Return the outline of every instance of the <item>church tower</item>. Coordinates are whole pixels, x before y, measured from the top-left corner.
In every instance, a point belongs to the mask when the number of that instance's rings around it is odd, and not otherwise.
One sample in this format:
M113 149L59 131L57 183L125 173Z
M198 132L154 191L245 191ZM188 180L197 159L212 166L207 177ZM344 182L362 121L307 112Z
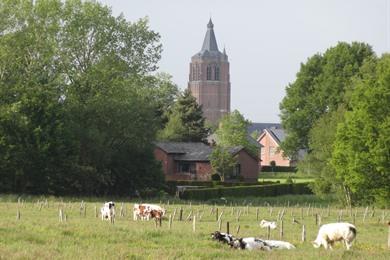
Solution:
M191 59L188 87L192 94L197 99L198 104L202 105L203 112L206 119L216 125L222 116L230 112L230 81L228 57L224 49L221 53L218 48L211 19L207 25L207 30L201 51L194 55Z

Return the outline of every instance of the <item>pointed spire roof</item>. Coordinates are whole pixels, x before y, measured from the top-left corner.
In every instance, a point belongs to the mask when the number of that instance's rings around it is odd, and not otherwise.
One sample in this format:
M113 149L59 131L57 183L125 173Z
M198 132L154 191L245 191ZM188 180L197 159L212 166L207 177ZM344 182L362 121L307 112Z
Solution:
M203 43L201 51L202 52L207 50L208 51L215 51L219 52L216 39L213 28L214 26L212 22L211 17L207 25L207 30Z

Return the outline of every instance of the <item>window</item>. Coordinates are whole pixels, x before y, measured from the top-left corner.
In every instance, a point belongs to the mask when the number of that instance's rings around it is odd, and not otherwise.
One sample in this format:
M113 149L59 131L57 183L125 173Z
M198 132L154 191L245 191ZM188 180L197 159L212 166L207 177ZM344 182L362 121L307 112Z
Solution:
M215 73L214 78L216 80L220 80L220 70L218 66L217 65L214 69L214 75Z
M206 76L206 80L211 80L211 73L212 75L211 70L211 66L207 66Z
M236 178L240 176L241 168L240 164L237 164L233 169L233 171L231 176L232 178Z
M177 167L177 172L179 173L186 174L190 173L191 174L196 174L196 167L195 163L185 162L178 162Z
M269 150L269 156L274 156L276 152L276 148L274 147L270 147Z

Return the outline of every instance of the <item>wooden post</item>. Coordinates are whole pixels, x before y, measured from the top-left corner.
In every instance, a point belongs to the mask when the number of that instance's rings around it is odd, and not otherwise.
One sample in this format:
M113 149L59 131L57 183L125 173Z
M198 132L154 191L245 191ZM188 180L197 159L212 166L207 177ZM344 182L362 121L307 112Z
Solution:
M184 209L180 208L179 217L179 221L182 221L183 210Z
M196 232L196 216L194 216L193 219L193 232Z
M327 217L331 216L330 215L330 207L328 203L327 212Z
M240 225L238 225L236 231L236 235L238 235L240 230Z
M259 208L257 208L256 211L256 219L258 222L259 218Z
M271 207L270 210L270 218L272 215L273 211L273 207Z
M246 209L246 215L249 215L249 206L247 204Z
M61 207L59 210L59 222L61 222L62 224L63 220L63 211Z
M21 217L19 208L17 209L16 220L20 220L20 216Z
M355 226L356 218L356 212L355 212L352 217L353 217L353 223Z
M284 234L284 229L283 231L284 225L283 224L283 220L281 220L280 225L280 238L282 241Z
M216 221L218 221L218 208L216 208L216 212L215 217L216 215Z
M219 219L218 224L218 230L221 231L222 219Z
M190 219L192 215L192 209L189 214L185 220L185 221L190 220Z
M322 219L321 215L322 214L318 215L318 226L321 226L321 217Z
M172 216L172 222L175 218L175 214L176 215L177 208L175 208L175 209Z
M367 206L364 213L363 218L363 222L364 224L368 211L368 206Z
M318 214L315 214L315 225L318 226Z
M95 212L95 218L99 217L98 216L97 206L95 204L94 208Z
M268 226L267 229L267 240L271 239L270 238L270 226Z
M306 240L306 234L305 225L302 225L302 242L305 242Z
M171 229L172 225L172 216L170 213L169 218L169 229Z
M227 221L226 224L226 231L228 235L230 232L229 221Z
M388 223L388 249L390 249L390 220Z
M162 218L161 215L158 219L158 222L160 228L162 225Z
M301 221L303 218L303 207L301 207Z

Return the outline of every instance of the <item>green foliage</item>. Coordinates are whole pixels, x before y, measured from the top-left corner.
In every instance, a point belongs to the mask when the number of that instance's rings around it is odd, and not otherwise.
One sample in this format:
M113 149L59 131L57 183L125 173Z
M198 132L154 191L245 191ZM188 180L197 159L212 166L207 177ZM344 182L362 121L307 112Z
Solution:
M214 147L209 159L214 173L219 175L222 182L225 181L225 177L232 172L233 168L237 163L237 158L230 153L229 149L218 145L218 146Z
M40 193L129 194L135 187L158 186L163 179L159 165L154 160L152 143L157 129L155 91L150 89L150 78L147 73L154 71L161 52L158 34L149 30L146 18L130 24L122 16L113 17L110 9L94 2L75 0L66 1L54 0L28 1L0 1L0 190L5 191Z
M286 155L294 157L300 149L310 149L309 140L309 133L316 122L323 115L337 110L340 104L345 102L345 94L351 84L352 79L359 74L359 70L366 59L371 58L375 56L370 46L366 44L354 42L351 44L341 42L326 51L323 55L317 54L309 58L305 64L301 64L300 70L295 81L286 87L286 95L280 105L282 124L288 135L281 146Z
M215 173L211 175L211 180L214 181L221 181L221 175L217 173Z
M168 116L168 121L165 127L159 134L158 139L166 141L198 142L205 142L208 135L209 131L205 126L205 120L201 107L197 104L196 99L192 96L191 92L187 89L181 94L177 100Z
M296 171L296 167L280 166L261 166L261 172L290 172L294 172Z
M248 136L247 129L250 123L249 121L245 119L243 115L239 111L235 110L233 112L224 116L220 121L218 129L216 130L217 142L218 145L224 147L233 147L242 145L246 150L256 158L260 157L258 149L256 145L249 140L250 136Z
M283 184L263 185L235 187L208 188L202 189L189 189L185 191L181 194L181 198L185 199L198 200L207 200L212 198L229 197L235 197L258 196L276 196L288 194L311 194L311 191L308 187L308 183L299 183L297 184Z
M390 147L390 55L385 55L380 59L367 62L362 71L362 78L358 79L354 82L355 88L351 96L350 109L345 115L345 121L338 126L331 163L335 169L337 179L338 179L344 192L345 200L346 204L353 204L357 202L376 202L377 204L389 206L390 198L390 159L389 155Z

